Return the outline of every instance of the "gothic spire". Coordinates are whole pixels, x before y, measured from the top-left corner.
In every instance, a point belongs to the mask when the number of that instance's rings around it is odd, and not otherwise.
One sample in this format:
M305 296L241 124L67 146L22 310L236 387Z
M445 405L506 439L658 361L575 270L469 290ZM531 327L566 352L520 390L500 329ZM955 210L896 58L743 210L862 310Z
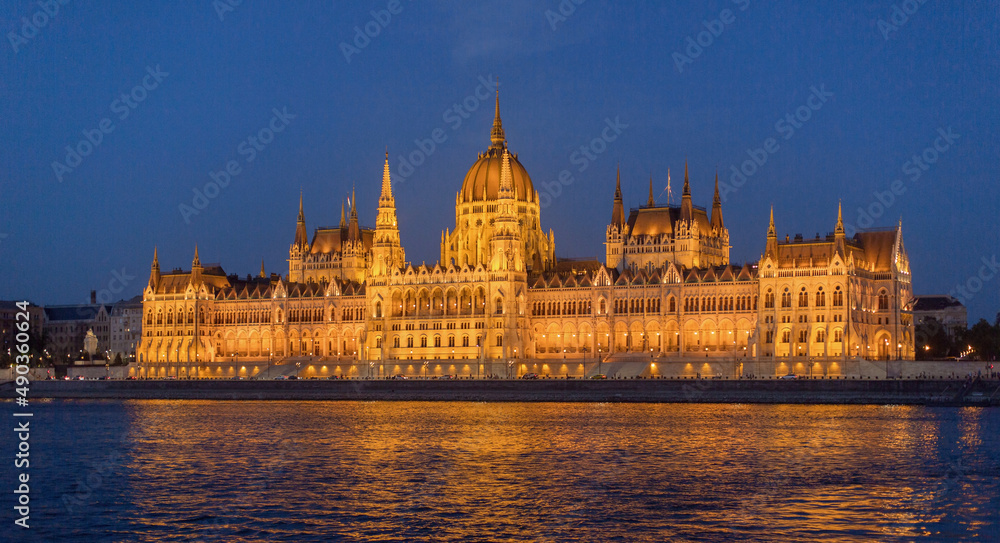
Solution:
M770 211L769 227L768 229L765 253L765 257L769 257L776 261L778 260L777 239L776 232L774 223L773 206L772 204Z
M194 252L194 256L192 264L192 268L201 266L200 262L198 248L196 244Z
M295 237L292 245L303 249L308 244L306 226L304 217L302 192L300 190L300 196L299 209L297 221Z
M155 291L160 281L161 276L158 258L157 248L154 245L154 258L151 267L151 271L150 275L149 286Z
M693 205L690 191L688 167L687 161L685 161L685 170L680 220L683 221L689 222L693 220Z
M341 229L346 228L347 224L345 212L345 208L343 200L342 199L340 226Z
M499 81L497 80L496 96L495 111L495 115L491 132L491 148L498 149L505 147L505 135L502 126L499 110Z
M720 193L719 192L719 188L718 171L715 178L715 183L711 221L711 227L720 231L724 228L724 224L722 214Z
M355 191L352 187L352 193L350 209L350 220L348 232L348 239L352 241L360 241L361 239L360 229L358 221L356 196L355 195Z
M770 213L769 226L767 234L768 238L776 238L776 233L774 220L773 209L773 204L770 209Z
M648 207L655 207L655 201L653 191L653 182L652 175L650 175L649 184L649 190L648 201L647 203Z
M838 201L838 210L837 221L835 229L835 235L839 236L843 236L845 234L845 230L842 217L842 203Z
M381 189L381 193L379 201L379 207L394 205L394 200L391 187L391 182L389 160L388 153L386 150Z
M262 257L261 264L259 275L260 278L265 278L266 276L265 271L264 260Z
M623 208L623 202L620 184L620 165L617 170L616 179L616 187L613 205L612 224L617 225L621 225L625 223L625 220Z
M510 157L508 149L504 149L502 157L502 161L498 194L498 199L512 199L515 197L512 179L512 173L510 163Z

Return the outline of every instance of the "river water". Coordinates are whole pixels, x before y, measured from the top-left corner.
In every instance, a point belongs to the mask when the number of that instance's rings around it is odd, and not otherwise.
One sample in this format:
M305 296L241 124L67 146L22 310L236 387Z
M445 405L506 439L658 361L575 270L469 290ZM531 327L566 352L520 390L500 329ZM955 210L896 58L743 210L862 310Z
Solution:
M13 493L6 491L4 541L499 541L769 541L800 540L861 541L1000 541L1000 409L850 406L397 402L58 401L33 403L31 446L31 529L11 528ZM4 482L13 489L12 463L5 461ZM4 438L4 448L13 457L13 439Z

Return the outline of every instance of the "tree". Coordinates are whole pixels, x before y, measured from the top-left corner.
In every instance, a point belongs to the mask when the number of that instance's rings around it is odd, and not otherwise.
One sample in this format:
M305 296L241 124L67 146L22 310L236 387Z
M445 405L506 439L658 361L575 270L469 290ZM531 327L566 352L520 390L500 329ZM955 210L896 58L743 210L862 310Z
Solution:
M979 322L961 334L960 341L961 339L960 348L967 349L971 348L970 358L977 360L996 360L998 354L1000 354L1000 328L996 324L992 325L983 318Z
M915 338L916 358L920 360L935 359L942 359L951 356L957 356L959 349L954 337L943 324L932 316L918 323L915 328Z

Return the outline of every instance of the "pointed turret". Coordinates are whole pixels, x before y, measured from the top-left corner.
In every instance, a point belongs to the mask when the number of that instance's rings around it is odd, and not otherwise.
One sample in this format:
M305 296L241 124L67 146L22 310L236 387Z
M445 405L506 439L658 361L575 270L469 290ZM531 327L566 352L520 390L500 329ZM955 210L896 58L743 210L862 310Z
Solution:
M343 200L342 201L341 211L340 224L340 228L342 229L346 229L347 225L345 210L345 208Z
M621 225L625 223L625 219L623 207L623 202L620 184L620 167L619 165L616 175L616 188L614 198L613 211L611 224L616 225Z
M266 278L264 262L264 259L262 258L260 270L259 275L260 278Z
M685 160L685 170L681 209L680 220L683 221L690 222L693 218L693 205L691 197L689 181L688 165Z
M200 262L199 253L197 245L195 247L193 260L192 265L190 282L193 284L198 284L201 280L201 275L203 268Z
M391 176L388 157L388 152L386 152L381 185L381 192L379 200L373 246L373 274L378 275L388 275L390 269L399 268L405 266L405 254L400 242L396 211L391 184Z
M496 149L500 149L506 147L505 135L502 126L499 110L499 83L497 80L495 112L495 116L491 132L491 148Z
M649 181L649 193L648 197L647 206L651 208L655 206L655 201L653 191L653 180L651 174Z
M720 232L724 229L724 225L721 206L721 201L719 189L718 171L715 178L715 183L712 212L710 224L712 229Z
M361 239L360 229L358 221L357 209L357 205L354 188L352 190L352 194L350 208L350 220L348 228L348 240L353 241L360 241Z
M157 249L154 245L154 258L151 266L151 270L149 282L149 286L155 291L157 288L161 278L160 269L158 259L158 254Z
M842 217L842 203L838 201L838 208L837 221L834 233L834 250L835 254L840 254L842 258L846 257L845 230Z
M770 257L775 260L777 259L777 239L773 211L773 204L770 209L770 215L765 254L765 257Z
M302 193L300 191L300 200L297 221L295 237L293 242L293 246L303 249L308 245L306 226L304 216Z

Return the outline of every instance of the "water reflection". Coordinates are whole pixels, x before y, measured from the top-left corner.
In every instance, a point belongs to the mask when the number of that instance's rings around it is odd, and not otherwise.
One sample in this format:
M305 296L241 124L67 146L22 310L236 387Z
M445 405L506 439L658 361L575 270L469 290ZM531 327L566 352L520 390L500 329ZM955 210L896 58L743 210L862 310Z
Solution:
M899 540L997 537L1000 416L996 410L863 406L305 402L136 401L117 404L128 416L120 499L130 507L91 513L90 518L118 526L125 539L144 541L218 540L225 541L364 539L465 541L477 539L662 541L667 540ZM84 425L70 431L100 443L104 433Z

